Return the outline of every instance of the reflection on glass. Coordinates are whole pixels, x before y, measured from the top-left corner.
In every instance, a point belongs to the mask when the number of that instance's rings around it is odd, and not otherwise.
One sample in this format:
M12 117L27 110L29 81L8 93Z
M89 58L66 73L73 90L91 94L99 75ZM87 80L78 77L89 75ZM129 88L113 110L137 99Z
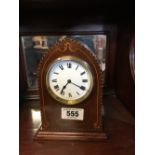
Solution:
M35 110L31 109L31 113L32 121L33 125L37 127L39 124L40 126L41 118L41 114L39 110Z
M45 36L34 36L33 38L32 36L33 48L40 49L48 49L47 41L47 37Z
M55 36L24 36L21 38L22 42L23 53L25 61L26 74L28 87L31 89L37 89L38 85L37 80L37 71L39 63L42 57L47 51L47 49L54 45L57 41L64 39L66 37L72 38L78 41L79 41L89 48L96 54L100 64L100 66L104 74L104 72L106 67L105 63L106 59L106 52L107 36L102 34L103 35L81 35Z
M130 51L130 56L129 54L130 59L130 63L131 71L133 79L135 79L135 48L133 46L132 49Z
M94 35L93 40L94 42L95 52L100 63L100 68L101 66L102 71L105 71L105 65L106 61L105 63L106 59L106 35Z

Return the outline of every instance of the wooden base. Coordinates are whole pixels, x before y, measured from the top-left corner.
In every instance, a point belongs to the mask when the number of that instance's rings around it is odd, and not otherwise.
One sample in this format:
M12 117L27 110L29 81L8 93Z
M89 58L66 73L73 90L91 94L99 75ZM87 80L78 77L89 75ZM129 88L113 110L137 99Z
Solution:
M105 133L101 132L56 132L46 131L42 131L39 129L34 138L34 140L39 141L54 140L70 140L85 141L103 141L107 139L107 137Z

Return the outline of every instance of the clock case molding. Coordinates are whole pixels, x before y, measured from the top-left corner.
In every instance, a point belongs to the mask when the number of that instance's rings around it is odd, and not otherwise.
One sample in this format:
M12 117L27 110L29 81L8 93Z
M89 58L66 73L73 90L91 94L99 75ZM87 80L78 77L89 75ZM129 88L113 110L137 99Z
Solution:
M117 31L117 27L114 25L107 25L97 24L94 26L90 24L86 25L88 26L83 25L77 27L73 29L72 28L68 31L62 30L58 27L57 29L52 26L52 24L50 28L46 27L38 29L34 29L34 27L29 27L25 25L23 27L21 24L20 29L20 42L19 55L20 59L19 60L20 72L19 76L20 80L20 99L23 100L39 100L39 94L38 89L30 89L28 86L26 75L25 61L24 58L22 46L21 37L24 36L29 36L52 35L94 35L105 34L107 37L107 41L106 58L106 62L105 79L106 83L104 86L104 94L113 94L114 92L114 77L115 69L116 53L116 49Z
M102 72L99 66L96 56L87 48L80 43L74 40L66 38L61 41L57 43L49 49L48 53L44 55L40 63L38 73L40 99L41 117L42 123L40 128L36 134L34 139L37 140L83 140L81 141L90 140L103 140L107 138L105 133L103 131L103 124L101 111L103 94L103 85ZM94 84L93 89L91 93L88 98L83 101L79 104L75 105L65 105L55 100L49 93L46 86L46 76L48 69L49 65L55 60L60 57L67 55L77 57L87 62L91 69L94 79ZM67 120L61 119L61 108L80 108L84 109L84 121Z

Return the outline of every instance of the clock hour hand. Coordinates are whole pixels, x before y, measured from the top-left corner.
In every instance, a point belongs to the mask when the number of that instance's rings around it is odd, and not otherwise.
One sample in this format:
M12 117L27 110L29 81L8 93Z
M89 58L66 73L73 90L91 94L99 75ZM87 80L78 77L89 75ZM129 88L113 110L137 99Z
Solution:
M83 86L80 86L72 82L71 81L72 84L78 87L82 90L83 90L87 89Z
M64 89L66 89L67 85L72 82L71 81L70 78L68 81L67 79L67 83L62 87L60 94L63 94Z

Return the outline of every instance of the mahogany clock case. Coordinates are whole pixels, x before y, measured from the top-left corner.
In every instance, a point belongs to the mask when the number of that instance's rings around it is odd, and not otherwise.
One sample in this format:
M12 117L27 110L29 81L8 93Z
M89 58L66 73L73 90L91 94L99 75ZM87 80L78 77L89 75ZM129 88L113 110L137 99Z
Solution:
M94 139L98 140L105 139L106 135L103 133L102 116L101 111L103 91L103 86L102 73L95 55L92 54L89 49L86 48L82 45L71 39L66 38L53 46L43 58L40 64L39 69L39 82L40 100L41 108L42 126L37 134L35 139L41 140L46 139L63 139L70 140L68 139L81 140ZM85 61L89 64L93 75L94 80L94 84L93 89L90 95L83 101L79 104L73 106L67 105L60 103L51 96L48 91L46 85L46 76L49 65L53 61L58 58L67 55L77 57ZM80 108L84 109L84 121L67 120L61 119L61 108L67 108Z

